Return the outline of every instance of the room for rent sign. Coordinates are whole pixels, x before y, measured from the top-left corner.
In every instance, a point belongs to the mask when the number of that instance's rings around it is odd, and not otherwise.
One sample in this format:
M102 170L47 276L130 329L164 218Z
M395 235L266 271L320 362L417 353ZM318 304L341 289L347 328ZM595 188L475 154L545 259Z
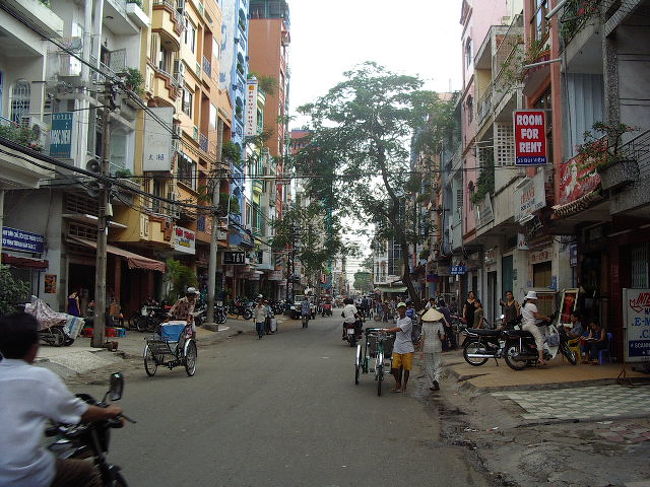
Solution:
M546 115L544 110L516 110L513 115L514 121L516 165L539 165L548 163L546 154L547 146L545 124L545 117Z

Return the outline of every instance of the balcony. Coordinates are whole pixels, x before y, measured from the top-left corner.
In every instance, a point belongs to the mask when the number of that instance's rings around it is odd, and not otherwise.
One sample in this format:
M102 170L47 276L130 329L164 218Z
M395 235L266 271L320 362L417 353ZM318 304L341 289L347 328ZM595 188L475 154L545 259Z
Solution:
M152 90L154 97L162 99L170 106L174 106L178 97L179 91L175 80L172 74L162 69L154 67L151 67L154 74L153 79Z
M127 11L127 4L126 0L108 0L104 2L104 24L114 33L120 35L135 35L139 33L140 29L140 25L133 23ZM147 20L146 26L148 22L148 18L136 4L129 3L131 11L135 11L134 7L138 9L140 14Z
M184 29L183 16L169 0L155 0L153 3L153 10L151 23L152 31L158 33L164 46L171 51L178 52L181 46L181 35Z
M209 148L208 138L205 134L201 133L200 132L199 139L199 145L200 149L207 153Z
M2 3L6 5L9 9L21 16L27 22L48 36L56 38L60 38L63 32L64 21L60 18L39 0L4 0Z

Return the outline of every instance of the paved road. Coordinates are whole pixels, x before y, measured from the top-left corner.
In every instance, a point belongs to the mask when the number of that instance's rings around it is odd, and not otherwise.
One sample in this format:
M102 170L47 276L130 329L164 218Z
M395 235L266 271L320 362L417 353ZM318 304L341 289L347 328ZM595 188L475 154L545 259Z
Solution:
M183 369L159 370L154 378L145 378L143 370L128 374L125 395L120 405L139 422L113 434L111 459L122 467L132 487L225 486L286 487L383 486L406 485L484 486L489 484L465 462L465 450L440 444L437 414L423 403L407 395L387 394L379 398L371 375L362 376L360 385L355 386L353 379L353 351L340 340L338 319L328 318L312 322L305 331L295 322L288 322L279 334L265 337L260 341L253 335L241 335L224 343L200 349L198 375L188 379Z

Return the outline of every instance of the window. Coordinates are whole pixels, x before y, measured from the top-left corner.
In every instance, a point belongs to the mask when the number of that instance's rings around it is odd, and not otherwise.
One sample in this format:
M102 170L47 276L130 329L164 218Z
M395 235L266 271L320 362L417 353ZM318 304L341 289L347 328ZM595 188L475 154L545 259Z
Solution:
M193 111L193 92L186 87L183 90L182 108L184 113L190 117L192 117Z
M209 117L209 123L211 128L215 129L217 126L217 107L213 104L211 102L210 106Z
M469 95L466 101L466 114L468 123L471 123L473 120L473 96Z
M640 245L632 246L630 254L631 274L631 288L647 288L649 284L648 253L648 244L642 244Z
M548 12L548 0L532 0L533 4L533 17L531 20L533 38L537 41L542 41L547 37L548 31L548 24L545 17Z
M186 186L195 189L196 185L196 163L190 159L186 154L180 153L178 159L178 172L177 170L178 181L182 183Z
M219 57L219 45L216 39L213 36L212 41L212 56L214 59L218 59Z
M30 112L30 105L31 91L30 84L27 80L21 79L15 82L11 94L11 115L10 117L13 122L20 124L23 117L28 117Z
M464 52L466 64L466 67L469 67L472 63L473 59L472 48L472 43L471 38L468 38L465 44L465 48Z
M196 43L196 28L192 22L186 16L185 20L184 43L189 46L192 53L195 53Z

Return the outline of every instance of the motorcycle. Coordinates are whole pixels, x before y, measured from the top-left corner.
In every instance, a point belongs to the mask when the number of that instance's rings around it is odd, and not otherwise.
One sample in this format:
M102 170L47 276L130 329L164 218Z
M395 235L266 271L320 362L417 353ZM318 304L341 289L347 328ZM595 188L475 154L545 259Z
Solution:
M466 337L463 343L463 356L466 362L473 366L480 366L485 364L490 358L494 358L498 366L497 359L502 358L506 342L506 338L503 330L497 329L476 329L468 328L462 332ZM500 319L503 320L503 314Z
M342 340L347 341L350 347L355 347L358 341L361 337L361 334L359 332L359 323L358 322L354 323L343 323L344 333Z
M119 418L84 424L72 425L58 424L46 429L46 437L58 437L48 448L58 459L85 459L92 458L100 474L103 487L127 487L127 483L122 474L119 466L109 463L106 457L108 453L110 440L110 429L122 427L121 417L129 422L136 423L131 419L123 415ZM110 376L110 387L101 402L96 401L93 397L87 394L76 395L89 404L101 407L106 407L106 398L113 402L119 400L123 394L124 379L121 373L115 373Z
M530 332L518 329L504 331L505 344L503 355L508 366L514 370L520 371L529 366L535 366L538 362L538 353L534 338ZM573 366L577 364L577 358L575 352L570 349L568 345L568 338L563 325L558 326L553 319L551 322L546 325L548 328L546 335L543 352L544 360L548 361L553 359L561 352Z
M321 316L323 317L327 316L331 317L332 315L332 304L330 303L324 303L322 306Z
M201 305L196 308L193 314L194 318L194 322L197 327L201 326L206 322L207 318L207 304L201 302ZM215 305L214 308L214 322L217 324L224 324L226 321L226 315L223 306Z
M59 347L71 345L75 340L71 338L65 333L63 326L60 326L53 326L38 331L38 334L40 341L51 346Z
M242 316L243 319L247 321L253 318L253 314L252 307L254 303L250 302L249 303L242 301L237 301L230 307L229 312L237 317Z

